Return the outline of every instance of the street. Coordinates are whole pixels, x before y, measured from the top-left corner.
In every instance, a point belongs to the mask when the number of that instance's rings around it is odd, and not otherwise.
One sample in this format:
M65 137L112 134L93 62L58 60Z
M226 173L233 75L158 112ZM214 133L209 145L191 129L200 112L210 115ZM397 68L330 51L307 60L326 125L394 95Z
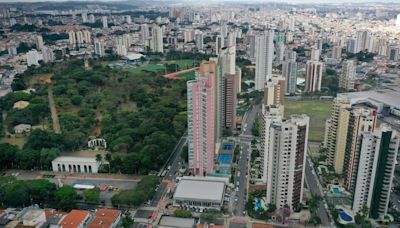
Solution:
M318 196L323 197L323 194L321 188L319 184L317 174L316 176L315 171L313 172L314 168L313 168L309 158L306 159L305 176L306 182L308 185L308 187L312 194ZM323 200L319 202L318 208L316 212L318 217L322 218L321 219L322 224L320 224L324 227L328 227L332 225L331 224L328 214L327 210L324 205L324 201Z
M241 148L241 150L237 166L237 170L236 175L234 179L234 184L238 189L235 196L237 199L235 203L234 215L240 216L244 216L245 209L247 198L248 179L249 163L251 150L250 145L251 141L253 138L251 130L254 122L261 108L261 105L256 105L248 112L243 125L242 124L243 133L244 134L240 135L236 141Z

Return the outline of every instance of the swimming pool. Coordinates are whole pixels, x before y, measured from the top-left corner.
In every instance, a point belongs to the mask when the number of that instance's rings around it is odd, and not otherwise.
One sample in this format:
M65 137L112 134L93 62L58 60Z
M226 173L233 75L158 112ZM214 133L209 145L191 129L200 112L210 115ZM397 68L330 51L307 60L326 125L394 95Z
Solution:
M261 200L257 198L255 200L255 209L256 211L262 209Z
M233 149L233 145L231 144L224 144L223 146L223 150L232 150Z
M351 222L353 220L352 216L348 215L344 210L340 208L339 210L338 208L338 211L340 219L341 219L346 222Z
M217 173L226 175L230 175L231 173L231 168L229 167L220 167Z
M338 195L340 195L341 194L339 186L333 186L332 188L332 192Z

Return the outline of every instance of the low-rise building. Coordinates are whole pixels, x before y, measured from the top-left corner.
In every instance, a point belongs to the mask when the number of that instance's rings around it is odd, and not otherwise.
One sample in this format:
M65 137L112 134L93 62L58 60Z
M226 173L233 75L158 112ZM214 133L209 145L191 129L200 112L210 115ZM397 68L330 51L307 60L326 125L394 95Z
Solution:
M52 170L55 172L61 172L80 173L97 173L100 166L100 163L96 161L96 157L82 157L64 156L60 156L58 157L52 161Z
M88 223L90 219L90 214L88 211L80 210L72 210L60 223L60 228L80 228L87 227Z
M223 202L226 184L225 178L207 177L197 177L193 178L189 177L182 178L177 187L173 199L173 203L175 206L179 206L186 209L196 210L201 212L205 209L215 209L219 210L223 204Z
M120 210L106 209L98 209L95 213L94 218L91 222L88 227L91 228L106 228L104 227L110 228L116 228L121 218L121 212Z

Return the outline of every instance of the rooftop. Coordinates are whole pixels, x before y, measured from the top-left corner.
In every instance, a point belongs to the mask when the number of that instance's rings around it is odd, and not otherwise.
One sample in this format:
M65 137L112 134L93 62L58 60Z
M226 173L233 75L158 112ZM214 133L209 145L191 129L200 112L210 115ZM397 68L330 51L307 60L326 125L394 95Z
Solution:
M64 156L60 156L53 160L53 162L76 162L93 163L97 163L95 157L80 157Z
M159 226L160 227L165 227L184 228L193 228L195 224L195 219L193 218L183 218L168 216L164 216L160 219Z
M62 228L74 228L78 227L81 223L83 223L89 214L89 212L88 211L80 210L72 210L61 222L60 224Z
M89 224L89 228L96 228L111 227L111 223L112 224L117 220L121 213L121 211L120 210L104 209L99 209L95 212L95 216L91 223Z
M174 195L174 198L201 200L215 201L220 202L223 197L225 186L225 182L219 182L203 180L188 180L182 179L178 186Z

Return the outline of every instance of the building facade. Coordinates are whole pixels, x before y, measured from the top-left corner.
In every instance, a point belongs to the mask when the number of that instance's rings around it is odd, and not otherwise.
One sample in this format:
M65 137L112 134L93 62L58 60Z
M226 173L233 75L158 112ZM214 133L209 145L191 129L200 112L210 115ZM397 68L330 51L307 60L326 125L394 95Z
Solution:
M256 61L255 84L255 89L260 91L264 89L264 84L268 79L272 77L272 68L274 53L274 30L268 30L261 35L257 35L255 39L255 55Z
M198 73L196 79L187 82L188 118L188 133L189 167L193 172L193 174L201 176L209 174L213 171L215 144L215 127L216 123L215 116L215 93L214 82L215 75L211 72L205 72L204 76Z
M307 61L306 66L306 70L305 87L304 91L307 92L316 92L321 90L321 88L322 74L324 69L324 65L322 62L316 61Z
M350 90L354 89L354 84L356 73L356 69L355 62L352 60L347 60L343 62L342 67L342 71L339 78L339 88L344 88L342 89Z

